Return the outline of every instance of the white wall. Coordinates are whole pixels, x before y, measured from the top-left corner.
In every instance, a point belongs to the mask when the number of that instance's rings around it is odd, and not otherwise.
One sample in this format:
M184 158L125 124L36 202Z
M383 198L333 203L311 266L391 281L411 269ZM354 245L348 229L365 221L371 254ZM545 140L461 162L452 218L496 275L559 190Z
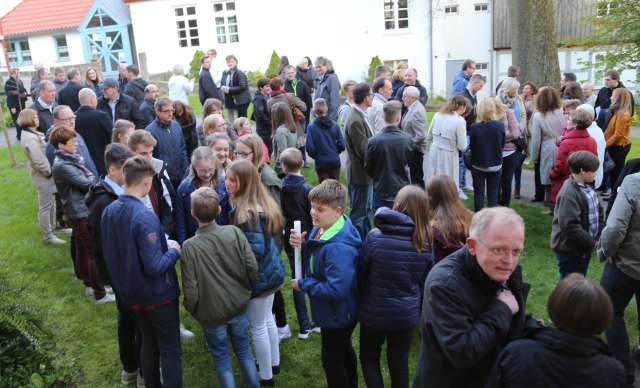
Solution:
M382 60L407 59L411 66L418 68L421 80L426 86L428 53L425 49L428 37L427 22L427 0L409 0L409 31L384 31L383 0L329 0L304 6L295 0L236 1L240 43L217 44L212 3L208 0L158 0L149 2L130 3L130 9L137 50L147 54L149 73L168 71L176 62L188 66L196 48L204 51L213 47L219 52L214 67L219 71L225 68L224 57L229 54L235 54L239 60L239 67L244 70L266 70L273 49L280 55L287 55L294 66L303 56L315 57L321 55L331 59L341 81L349 78L359 81L365 79L368 66L372 56L379 55ZM200 47L179 48L173 8L177 6L195 4L200 38ZM273 18L274 9L281 13L277 20ZM156 28L160 25L167 28Z
M30 71L34 69L33 64L41 63L46 67L52 67L58 65L66 66L86 63L83 50L81 36L79 32L75 31L67 31L54 34L59 35L65 34L69 51L69 61L58 62L56 52L56 44L54 39L54 35L42 34L28 36L29 45L32 57L32 65L22 66L18 67L23 71ZM0 55L2 67L6 69L5 57L2 46L0 44Z

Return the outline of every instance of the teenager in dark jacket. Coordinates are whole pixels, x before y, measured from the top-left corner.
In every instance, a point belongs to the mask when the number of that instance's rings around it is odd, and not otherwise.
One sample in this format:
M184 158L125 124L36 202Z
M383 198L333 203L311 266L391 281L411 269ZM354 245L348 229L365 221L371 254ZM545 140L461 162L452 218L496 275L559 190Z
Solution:
M253 109L252 118L256 124L256 132L262 139L264 144L267 146L270 155L273 151L272 138L272 133L270 111L267 105L267 101L270 97L271 91L270 80L266 78L261 78L257 84L257 89L253 101Z
M327 116L328 108L324 99L320 98L314 101L313 107L316 118L313 123L309 125L307 129L306 148L307 153L315 160L315 166L318 179L320 183L326 179L332 179L339 180L341 163L340 158L340 153L345 150L345 145L343 136L336 123Z
M619 388L628 387L623 366L611 356L608 345L599 336L613 322L613 310L611 300L605 291L599 285L579 274L571 274L558 283L550 295L547 305L549 315L555 327L540 328L527 337L513 341L500 353L492 373L485 388L548 387L579 388L595 388L604 387Z
M161 387L159 372L161 368L164 387L182 387L181 350L179 324L179 286L174 266L180 257L180 246L174 241L166 240L164 229L157 216L147 209L141 199L149 194L155 172L153 165L143 157L137 156L127 160L123 167L125 186L124 193L104 210L101 221L102 249L114 290L123 306L134 315L136 323L142 334L141 366L147 387Z
M416 186L406 186L397 193L393 210L385 207L379 208L375 215L374 222L376 228L371 231L364 242L358 265L358 285L361 297L359 310L360 330L360 358L367 387L384 387L380 365L380 357L382 345L387 340L387 356L392 387L409 387L408 360L411 342L420 313L424 280L433 263L430 242L430 229L428 215L428 198L424 190Z
M300 221L302 233L310 231L313 225L310 214L311 204L308 197L312 187L305 179L301 172L304 163L302 154L297 148L286 148L281 155L282 170L287 174L283 177L280 201L285 222L284 235L284 247L290 266L292 279L295 279L295 252L289 241L291 231L294 227L294 221ZM311 333L319 331L309 320L304 293L296 290L292 290L295 309L299 326L298 339L307 340ZM306 266L303 260L303 273Z

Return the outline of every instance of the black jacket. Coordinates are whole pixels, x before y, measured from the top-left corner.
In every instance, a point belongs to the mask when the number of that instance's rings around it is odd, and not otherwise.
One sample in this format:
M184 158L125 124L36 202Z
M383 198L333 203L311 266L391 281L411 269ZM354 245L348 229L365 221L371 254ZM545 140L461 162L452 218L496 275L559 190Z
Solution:
M95 178L93 174L89 173L82 168L79 162L56 150L56 154L52 169L52 173L54 180L63 208L65 219L70 220L76 220L88 217L88 210L85 203L85 196L91 187L95 182Z
M123 93L133 98L137 103L137 104L141 104L145 97L145 89L148 84L144 79L139 77L133 79L128 82L124 88Z
M311 206L308 195L312 188L310 184L306 182L304 176L293 175L289 174L284 177L282 181L282 190L280 194L280 202L282 205L282 211L285 219L284 238L285 251L288 257L292 259L294 254L294 250L289 243L290 230L294 228L294 221L301 221L301 232L309 232L313 227L310 214Z
M104 259L102 251L102 247L101 230L100 226L103 210L110 204L118 198L110 185L106 183L102 179L89 189L86 200L86 204L89 210L89 215L87 219L88 227L92 241L92 252L95 259L98 272L104 284L111 284L111 280Z
M495 298L500 285L489 278L480 267L475 256L470 255L466 245L435 265L427 277L424 292L423 309L423 330L421 354L414 387L463 388L483 387L500 351L510 340L520 337L525 331L525 322L531 326L538 326L532 319L526 319L525 312L526 301L529 285L522 282L522 267L518 266L506 283L518 302L519 312L513 316L507 305Z
M420 83L417 79L415 85L407 85L406 83L397 89L394 99L402 102L402 98L405 87L409 86L413 86L417 88L418 89L420 93L419 100L423 105L426 105L428 98L428 96L426 88L422 85Z
M613 388L627 387L625 379L625 371L620 362L611 357L608 345L598 337L579 337L551 328L543 328L535 331L529 338L516 340L509 344L500 354L486 386L488 388L514 388L518 387L545 388L598 388L602 387Z
M377 196L386 200L393 200L400 189L406 185L410 184L407 168L409 162L413 156L413 142L411 138L399 128L395 126L386 126L378 135L374 136L368 140L365 164L366 173L373 179L374 190Z
M485 121L473 124L468 132L470 139L469 145L472 155L472 165L483 168L502 165L502 149L504 148L506 135L504 124L500 121L492 120L490 121Z
M58 105L66 105L70 107L72 111L76 111L80 106L78 94L82 88L81 84L75 82L69 81L60 91L58 94Z
M214 81L208 69L202 69L199 76L198 87L199 85L199 99L201 104L204 104L205 100L209 98L215 98L223 101L224 99L221 91Z
M86 106L81 106L76 112L75 130L81 134L98 172L101 176L106 174L106 167L104 161L104 155L107 145L111 143L111 138L113 126L107 114L96 109Z
M39 124L37 130L42 133L46 134L48 129L53 126L53 116L52 112L53 108L57 105L55 102L52 105L52 109L50 110L46 108L41 105L36 97L35 101L29 108L36 110L38 114Z
M252 117L256 124L256 131L259 135L264 136L271 136L272 132L270 114L269 110L267 106L267 98L257 89L253 101L253 110Z
M143 124L143 120L139 112L139 106L133 98L120 92L119 98L116 104L115 113L115 117L112 116L112 112L107 99L104 97L98 100L97 109L106 113L114 124L119 119L125 119L133 122L136 126L136 128L144 128Z
M225 105L229 108L233 108L239 106L250 104L251 98L248 84L248 80L246 74L240 70L236 68L233 72L232 78L229 87L229 92L225 96ZM232 73L228 70L223 72L221 80L221 85L227 85L227 79Z
M7 97L7 106L9 109L14 108L19 112L26 107L26 96L27 92L22 80L9 77L5 83L5 93Z
M287 79L284 84L284 89L288 92L301 99L306 105L308 109L304 112L305 114L306 122L310 124L310 115L313 105L311 90L305 81L298 79L295 90L294 90L292 82Z
M198 146L198 136L196 130L196 120L195 116L191 116L191 121L184 123L176 119L176 121L180 124L182 131L183 137L185 141L185 145L188 159L190 159L193 152Z
M154 101L144 98L139 108L139 114L141 118L142 122L141 128L146 128L156 117L155 109L154 105Z
M463 92L460 95L464 96L468 101L470 105L471 109L465 112L465 117L467 130L468 132L471 126L476 122L477 114L476 107L477 109L477 95L473 96L469 91L468 88L464 88Z
M624 84L620 81L615 88L602 87L598 92L598 94L594 106L596 108L600 107L602 109L609 109L611 104L611 98L613 91L618 88L625 88ZM629 93L631 94L631 101L632 111L631 116L633 116L635 111L635 104L633 96L633 93ZM604 130L607 127L600 127Z

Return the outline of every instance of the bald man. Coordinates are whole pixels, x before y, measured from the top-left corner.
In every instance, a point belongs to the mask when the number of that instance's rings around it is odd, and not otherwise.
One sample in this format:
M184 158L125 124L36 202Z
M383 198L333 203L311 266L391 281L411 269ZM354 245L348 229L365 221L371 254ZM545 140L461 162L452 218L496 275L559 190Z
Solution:
M84 88L79 91L78 95L80 106L76 112L75 127L76 131L81 134L85 141L90 154L95 163L98 172L101 176L106 174L106 168L104 164L104 154L106 147L111 141L111 137L113 125L109 117L106 113L96 109L97 103L97 98L95 92L88 88Z

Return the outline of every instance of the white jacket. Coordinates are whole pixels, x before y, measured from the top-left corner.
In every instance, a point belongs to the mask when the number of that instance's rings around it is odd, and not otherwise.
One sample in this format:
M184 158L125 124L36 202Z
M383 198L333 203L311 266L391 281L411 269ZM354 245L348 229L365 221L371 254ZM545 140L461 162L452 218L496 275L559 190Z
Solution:
M192 92L194 86L193 81L188 80L185 76L179 75L172 75L168 82L169 98L174 101L178 100L188 104L188 100L187 93Z

